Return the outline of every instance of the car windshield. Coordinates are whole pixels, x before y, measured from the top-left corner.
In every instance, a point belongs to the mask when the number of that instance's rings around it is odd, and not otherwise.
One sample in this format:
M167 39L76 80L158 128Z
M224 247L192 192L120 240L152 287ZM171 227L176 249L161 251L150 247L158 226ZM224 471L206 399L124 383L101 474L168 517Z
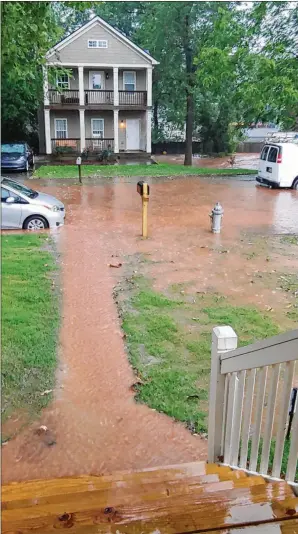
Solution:
M2 180L2 184L12 188L13 189L27 196L32 199L37 197L38 193L35 191L17 182L5 178Z
M1 153L10 154L24 154L25 152L25 146L24 144L12 143L11 144L5 143L6 144L1 144Z

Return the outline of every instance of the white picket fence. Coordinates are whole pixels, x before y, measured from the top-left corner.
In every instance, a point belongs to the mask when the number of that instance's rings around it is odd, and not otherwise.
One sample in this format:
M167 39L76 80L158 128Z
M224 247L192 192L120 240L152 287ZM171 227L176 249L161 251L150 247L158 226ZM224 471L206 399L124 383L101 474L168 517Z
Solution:
M208 445L208 461L222 463L248 472L261 474L266 478L280 479L288 417L289 406L294 377L295 362L298 358L298 330L275 336L242 348L237 349L237 335L230 326L214 327L212 336L211 371L209 402ZM290 440L290 447L286 471L286 480L294 485L298 451L298 407L294 415ZM269 457L272 437L276 441L272 466L269 470ZM260 461L257 460L261 451Z

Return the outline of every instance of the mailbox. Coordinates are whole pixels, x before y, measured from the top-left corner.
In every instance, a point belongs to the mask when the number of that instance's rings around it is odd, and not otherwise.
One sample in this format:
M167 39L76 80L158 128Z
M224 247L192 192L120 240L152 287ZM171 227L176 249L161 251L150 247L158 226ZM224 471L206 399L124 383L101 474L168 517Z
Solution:
M144 181L139 181L137 184L137 191L142 197L143 195L143 189ZM148 191L148 195L150 194L150 190L149 185L147 187Z
M77 165L81 165L82 161L82 158L81 157L77 157L76 162Z

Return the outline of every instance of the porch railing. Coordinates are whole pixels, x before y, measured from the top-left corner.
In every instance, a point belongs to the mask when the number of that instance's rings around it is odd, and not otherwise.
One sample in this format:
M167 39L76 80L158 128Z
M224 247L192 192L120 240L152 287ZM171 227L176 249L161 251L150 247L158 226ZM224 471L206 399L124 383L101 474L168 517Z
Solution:
M62 154L79 153L80 151L80 139L78 138L63 138L65 139L57 138L53 138L51 139L52 147L52 152L58 154Z
M146 91L119 91L119 105L132 106L146 106L147 100L147 95Z
M286 431L289 420L289 406L293 383L295 362L298 358L298 330L279 335L245 347L237 349L237 335L230 326L214 327L212 337L211 372L209 402L208 445L208 462L218 461L235 468L244 470L250 473L257 473L269 478L281 479L282 461L285 465L285 477L288 482L294 484L296 472L298 449L298 405L293 415L291 435L286 440ZM285 441L288 455L284 455Z
M75 105L79 105L79 91L77 90L66 90L66 89L62 91L61 92L57 90L49 90L48 92L50 105L64 105L62 104L70 105L68 104Z
M113 105L114 99L114 92L111 90L85 90L85 105L100 104L109 104Z
M109 150L113 151L114 149L114 138L86 138L85 141L85 145L87 150L94 153L101 152L104 150Z

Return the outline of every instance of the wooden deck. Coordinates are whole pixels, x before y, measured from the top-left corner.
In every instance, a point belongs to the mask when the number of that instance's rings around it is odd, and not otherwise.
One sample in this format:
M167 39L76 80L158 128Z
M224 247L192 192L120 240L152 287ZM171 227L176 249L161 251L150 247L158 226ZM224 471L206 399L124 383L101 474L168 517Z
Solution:
M15 483L4 486L2 490L2 534L50 534L62 528L77 534L181 534L185 533L258 534L298 534L298 499L294 494L290 486L283 482L267 482L260 476L249 477L241 471L233 471L227 467L198 462L188 464L144 470L137 472L123 472L101 477L86 476Z

